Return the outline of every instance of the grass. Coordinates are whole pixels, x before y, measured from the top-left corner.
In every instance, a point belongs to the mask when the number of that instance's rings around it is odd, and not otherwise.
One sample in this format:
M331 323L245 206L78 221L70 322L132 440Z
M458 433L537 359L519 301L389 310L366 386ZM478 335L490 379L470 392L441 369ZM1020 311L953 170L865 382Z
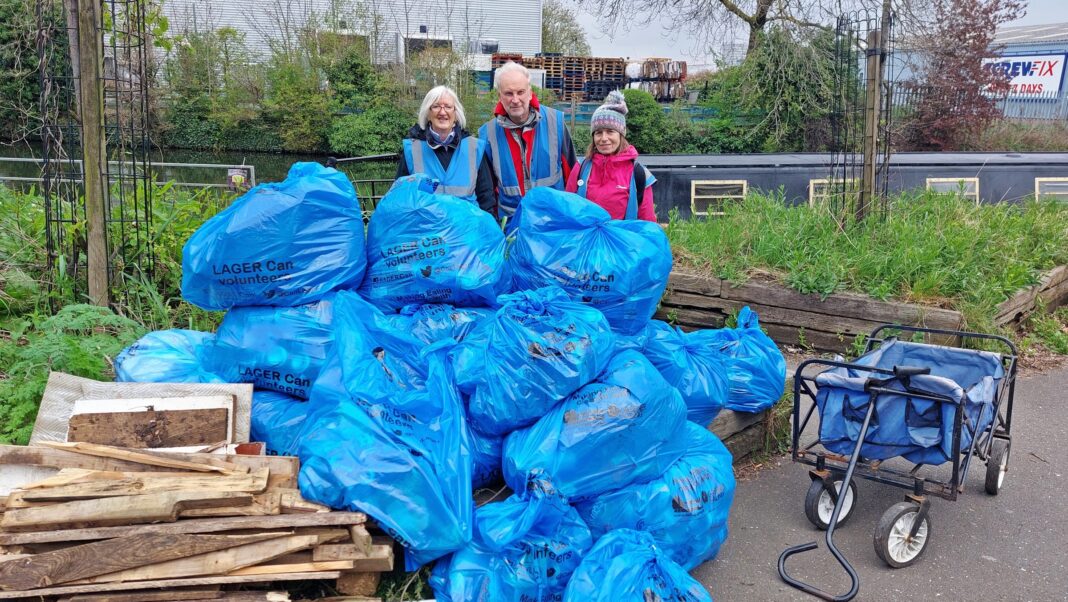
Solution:
M688 222L673 218L666 229L678 262L738 283L759 274L768 275L803 293L826 295L842 291L860 292L878 299L924 304L955 309L964 313L967 328L993 332L994 308L1024 286L1035 284L1043 272L1068 261L1068 205L1048 201L1013 204L976 204L953 195L926 192L898 196L890 201L887 215L858 223L850 219L841 220L822 207L788 206L780 198L755 194L727 207L725 216Z

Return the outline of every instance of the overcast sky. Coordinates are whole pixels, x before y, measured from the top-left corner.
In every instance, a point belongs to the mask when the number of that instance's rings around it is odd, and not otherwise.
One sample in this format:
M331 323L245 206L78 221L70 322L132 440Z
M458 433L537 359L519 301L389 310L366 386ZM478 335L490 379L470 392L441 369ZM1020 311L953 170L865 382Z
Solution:
M695 47L694 41L687 32L670 31L665 24L658 21L638 27L636 31L617 31L613 34L602 31L596 18L577 7L578 18L585 30L594 56L620 56L633 58L666 57L689 61L692 69L713 62L705 49ZM1027 14L1012 25L1032 25L1068 22L1068 0L1029 0ZM564 1L574 8L577 3L573 0ZM738 42L744 42L746 38L740 37Z

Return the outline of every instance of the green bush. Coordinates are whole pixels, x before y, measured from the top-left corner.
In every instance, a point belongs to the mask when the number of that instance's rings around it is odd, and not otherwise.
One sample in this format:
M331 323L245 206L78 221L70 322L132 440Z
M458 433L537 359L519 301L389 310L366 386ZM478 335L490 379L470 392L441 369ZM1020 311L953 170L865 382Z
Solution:
M334 121L329 138L331 150L341 155L356 157L376 154L397 152L403 139L414 122L413 117L393 107L378 106L358 114L346 115Z
M627 124L627 140L635 146L640 153L653 154L669 152L665 137L669 129L669 121L660 106L652 95L642 90L632 89L625 89L623 93L628 107Z
M69 305L50 317L32 315L22 318L8 320L2 325L11 335L0 340L0 400L0 443L27 444L37 411L50 371L61 371L88 378L107 380L113 377L110 361L124 348L144 334L145 329L134 321L117 315L107 308L85 305Z

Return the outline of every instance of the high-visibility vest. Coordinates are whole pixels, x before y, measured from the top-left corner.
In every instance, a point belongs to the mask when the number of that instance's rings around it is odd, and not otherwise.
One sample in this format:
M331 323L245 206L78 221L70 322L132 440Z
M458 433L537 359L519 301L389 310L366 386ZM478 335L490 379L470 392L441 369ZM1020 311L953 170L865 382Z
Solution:
M403 151L409 174L423 173L441 182L434 194L447 194L476 202L476 188L478 171L487 148L486 142L470 137L466 137L460 140L447 169L443 167L435 152L425 140L403 139Z
M511 216L518 206L524 190L545 186L563 190L565 185L563 175L560 145L564 137L564 120L561 113L554 109L542 106L538 109L540 116L535 126L534 147L531 152L530 171L530 180L522 187L509 151L509 132L498 124L495 118L483 125L479 131L479 139L488 141L490 158L498 183L499 212L502 216Z

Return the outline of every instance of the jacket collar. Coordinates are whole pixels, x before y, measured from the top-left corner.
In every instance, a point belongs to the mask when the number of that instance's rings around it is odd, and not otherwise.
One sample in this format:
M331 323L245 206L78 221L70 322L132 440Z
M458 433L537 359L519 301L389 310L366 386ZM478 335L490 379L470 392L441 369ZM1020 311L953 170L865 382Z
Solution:
M530 109L533 113L539 111L541 107L540 103L535 94L532 91L531 96ZM507 118L507 113L501 102L498 102L494 110L494 116L503 116Z

